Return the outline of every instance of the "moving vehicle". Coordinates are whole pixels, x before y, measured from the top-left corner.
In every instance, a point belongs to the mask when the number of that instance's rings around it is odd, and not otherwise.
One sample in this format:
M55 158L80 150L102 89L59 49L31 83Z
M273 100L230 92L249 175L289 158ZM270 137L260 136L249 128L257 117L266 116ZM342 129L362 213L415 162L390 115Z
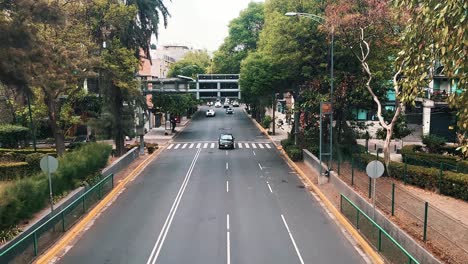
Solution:
M215 115L215 111L212 109L208 109L206 112L206 117L214 117Z
M233 114L233 109L231 108L227 108L226 110L226 114Z
M239 107L239 102L238 101L234 101L232 104L233 107Z
M207 106L213 106L213 102L207 102Z
M223 105L224 108L229 108L229 106L230 108L229 103L224 103L224 107Z
M222 133L224 134L220 134L218 142L218 145L219 149L223 148L227 148L234 149L234 142L235 138L231 135L233 134L226 134Z
M221 106L221 102L217 101L215 104L216 109L217 108L220 108Z

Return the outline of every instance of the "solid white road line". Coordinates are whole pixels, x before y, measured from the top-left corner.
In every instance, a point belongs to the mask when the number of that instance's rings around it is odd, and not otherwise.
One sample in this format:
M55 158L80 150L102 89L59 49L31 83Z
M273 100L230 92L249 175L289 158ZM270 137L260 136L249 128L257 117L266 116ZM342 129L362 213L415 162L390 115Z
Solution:
M238 148L243 148L242 143L238 143Z
M226 192L229 192L229 183L230 182L226 181Z
M260 163L258 163L260 170L264 170L263 169Z
M206 148L208 147L208 143L204 143L203 148L207 149Z
M291 233L286 221L283 215L281 215L281 217L286 228L292 242L297 254L299 259L301 263L302 264L304 264L304 262L301 255L299 250L293 237L292 233Z
M186 148L188 144L186 142L182 147L182 149L185 149Z
M197 149L201 148L201 143L198 143L196 147Z
M174 144L170 144L167 149L173 149L171 148L175 145Z
M191 143L189 147L191 150L194 146L194 143Z
M180 146L180 144L177 144L174 149L178 149Z
M254 143L250 143L252 144L252 148L256 149L257 147Z
M265 144L265 145L268 149L272 149L271 148L270 144Z
M254 156L256 156L256 155L255 151L252 151Z
M244 143L246 148L250 148L250 147L248 143Z
M262 149L264 149L264 146L260 143L258 143L259 147Z
M211 147L212 149L215 148L215 143L211 143Z
M229 214L227 214L227 218L226 222L227 228L227 264L230 264L231 260L230 262L231 256L230 258L231 253L230 248L230 219Z
M267 183L268 187L271 193L273 193L272 189L268 181Z
M230 231L230 216L231 215L227 214L227 230Z
M167 234L179 205L181 200L189 181L196 163L200 154L201 150L202 149L198 149L191 164L182 184L178 192L168 215L161 231L148 259L147 264L155 264L156 262Z

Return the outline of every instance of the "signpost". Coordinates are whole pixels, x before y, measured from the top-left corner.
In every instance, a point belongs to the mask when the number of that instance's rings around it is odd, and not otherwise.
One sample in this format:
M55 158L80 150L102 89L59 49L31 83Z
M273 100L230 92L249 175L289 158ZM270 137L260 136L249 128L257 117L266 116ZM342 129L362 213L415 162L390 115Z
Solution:
M377 160L372 161L367 164L366 168L366 172L368 176L372 179L373 179L373 218L375 221L375 208L376 180L383 175L385 169L383 163Z
M51 214L53 211L53 197L52 188L51 173L55 172L57 170L58 166L58 162L56 158L48 155L47 155L40 160L40 166L41 170L45 173L47 173L49 181L49 190L50 198Z

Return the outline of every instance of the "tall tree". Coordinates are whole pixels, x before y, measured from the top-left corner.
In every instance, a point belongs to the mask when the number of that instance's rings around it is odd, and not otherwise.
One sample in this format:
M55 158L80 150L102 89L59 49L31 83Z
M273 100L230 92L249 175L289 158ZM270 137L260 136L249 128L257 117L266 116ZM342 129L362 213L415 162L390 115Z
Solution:
M181 60L176 62L177 63L172 64L169 70L168 77L176 77L177 75L181 75L189 77L196 78L196 74L203 74L207 72L209 67L211 63L209 53L205 50L198 50L196 51L191 51L186 54Z
M451 106L458 110L458 127L461 146L461 150L468 156L468 101L467 76L468 66L467 62L468 52L468 29L466 25L468 20L467 3L463 0L449 0L442 3L434 0L417 1L403 0L393 0L397 7L405 12L398 13L398 18L408 22L400 39L402 47L397 60L406 63L402 73L405 77L402 81L404 92L405 100L409 101L421 94L423 87L427 87L433 76L436 63L443 65L443 74L451 80L451 85L457 87L457 92L454 88L450 101Z
M229 35L225 39L220 48L215 52L213 60L213 71L216 73L229 73L236 74L240 72L241 61L246 58L249 52L256 50L259 36L264 24L264 3L251 2L245 10L241 11L240 15L229 23Z

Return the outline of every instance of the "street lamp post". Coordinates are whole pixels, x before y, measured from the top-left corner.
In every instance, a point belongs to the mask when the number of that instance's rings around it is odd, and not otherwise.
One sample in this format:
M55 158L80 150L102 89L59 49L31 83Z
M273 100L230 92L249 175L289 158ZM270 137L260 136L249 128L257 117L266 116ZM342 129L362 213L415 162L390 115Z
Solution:
M330 105L332 106L331 110L330 119L330 124L329 135L330 139L329 161L328 170L331 171L331 166L333 159L333 106L332 101L333 103L334 81L334 28L332 25L331 30L331 39L330 58L331 62L330 63ZM325 18L314 14L304 13L292 12L288 12L284 15L289 16L300 16L309 18L322 25L325 26L324 22ZM320 161L322 157L322 153L320 153ZM320 139L323 137L320 135ZM321 143L320 148L321 150ZM297 122L296 125L297 127Z

